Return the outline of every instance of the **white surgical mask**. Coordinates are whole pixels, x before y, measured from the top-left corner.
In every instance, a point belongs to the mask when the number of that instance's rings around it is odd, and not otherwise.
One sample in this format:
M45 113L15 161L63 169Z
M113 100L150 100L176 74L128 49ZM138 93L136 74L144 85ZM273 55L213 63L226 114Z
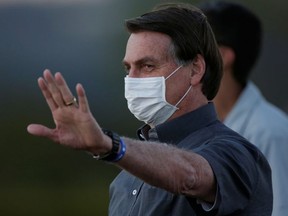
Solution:
M182 98L178 102L175 106L170 104L166 101L165 96L166 89L165 80L170 77L179 70L183 66L179 66L176 70L171 73L166 79L163 76L159 77L137 78L125 77L125 98L127 99L128 107L130 111L137 119L146 123L153 127L164 122L171 117L174 112L178 109L177 107L179 103L183 100L190 90L192 86L190 86Z

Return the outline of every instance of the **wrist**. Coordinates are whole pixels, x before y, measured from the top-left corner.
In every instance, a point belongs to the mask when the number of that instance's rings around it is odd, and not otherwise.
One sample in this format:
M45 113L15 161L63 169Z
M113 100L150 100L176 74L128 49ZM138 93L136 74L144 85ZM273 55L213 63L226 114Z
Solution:
M112 140L110 137L105 134L104 133L102 140L98 139L93 142L93 147L90 147L86 149L87 152L93 155L104 155L108 153L112 150L113 145ZM99 145L100 144L102 145Z
M111 141L111 147L109 151L106 151L106 153L102 154L98 152L98 154L97 155L93 154L93 158L98 159L96 160L101 160L109 162L116 162L120 160L125 154L126 150L126 146L124 142L117 133L110 131L111 130L102 129L103 133L109 137L110 137Z

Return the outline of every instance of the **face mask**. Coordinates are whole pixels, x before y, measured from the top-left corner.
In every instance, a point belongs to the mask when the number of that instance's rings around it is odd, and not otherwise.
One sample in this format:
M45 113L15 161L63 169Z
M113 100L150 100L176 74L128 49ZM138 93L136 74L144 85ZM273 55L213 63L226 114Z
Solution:
M137 119L146 123L153 127L164 122L178 109L177 105L183 100L190 90L192 86L191 85L184 95L175 106L168 103L165 98L165 94L166 90L165 81L178 71L182 66L180 66L174 71L165 79L164 77L159 77L137 78L125 77L125 98L127 99L128 107L130 111Z

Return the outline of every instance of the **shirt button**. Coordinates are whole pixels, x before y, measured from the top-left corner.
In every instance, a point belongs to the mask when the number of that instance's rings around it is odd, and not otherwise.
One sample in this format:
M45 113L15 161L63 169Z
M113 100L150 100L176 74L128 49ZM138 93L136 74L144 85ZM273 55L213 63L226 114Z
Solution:
M135 195L137 194L137 190L136 189L132 191L132 194Z

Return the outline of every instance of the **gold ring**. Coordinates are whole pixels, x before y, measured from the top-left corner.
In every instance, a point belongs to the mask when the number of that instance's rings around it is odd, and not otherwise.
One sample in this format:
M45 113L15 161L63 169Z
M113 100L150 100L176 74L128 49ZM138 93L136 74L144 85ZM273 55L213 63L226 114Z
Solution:
M74 98L70 101L69 102L65 102L66 107L67 106L70 106L77 103L77 101L76 97L72 97Z

